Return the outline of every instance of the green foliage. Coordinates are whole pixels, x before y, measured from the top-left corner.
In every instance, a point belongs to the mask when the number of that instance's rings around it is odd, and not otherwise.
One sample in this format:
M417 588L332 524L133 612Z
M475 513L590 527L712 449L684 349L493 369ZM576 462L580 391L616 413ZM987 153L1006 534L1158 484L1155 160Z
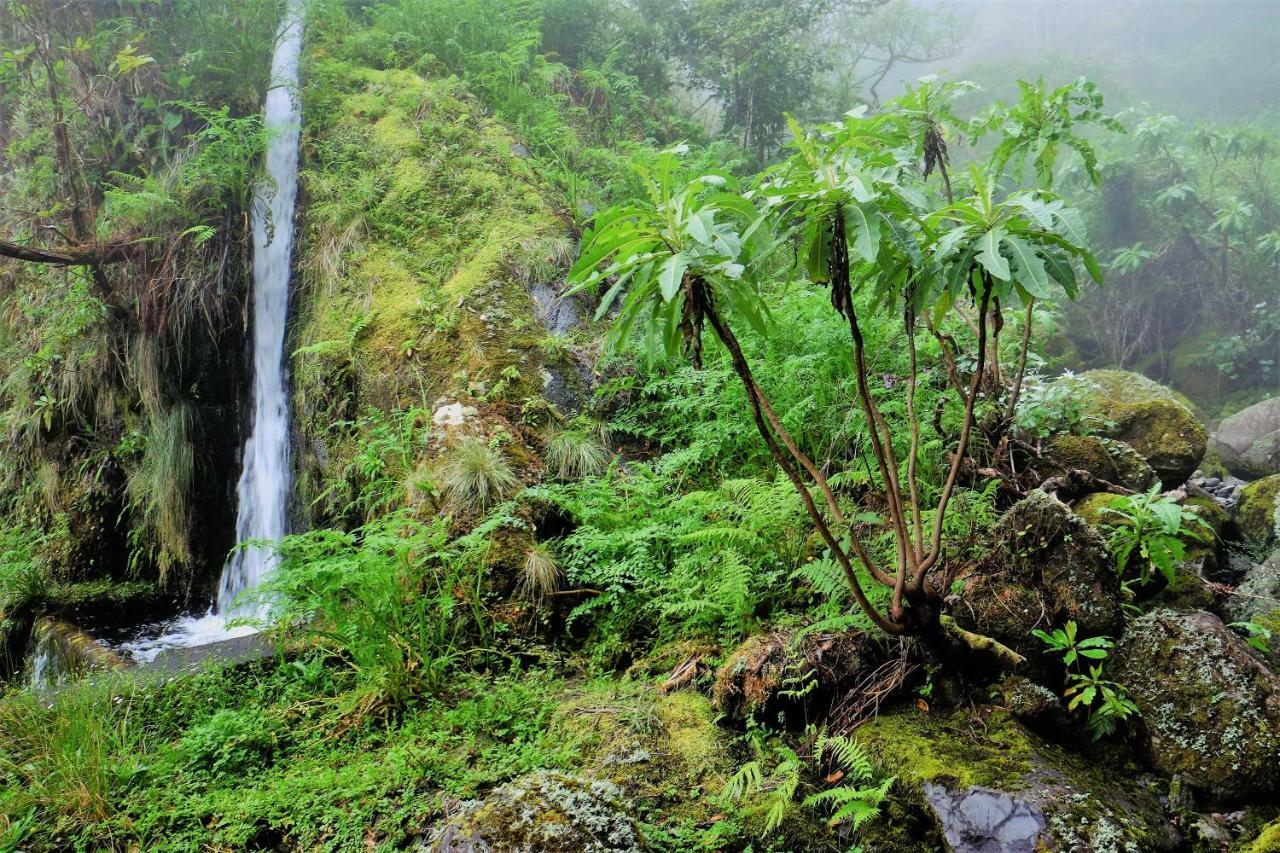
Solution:
M1067 684L1064 695L1068 700L1068 710L1087 710L1086 727L1095 740L1113 734L1124 721L1139 714L1139 709L1128 697L1122 685L1103 678L1103 662L1114 645L1110 638L1102 636L1079 638L1077 624L1069 620L1064 627L1048 632L1037 629L1031 632L1048 647L1044 653L1060 655L1067 670ZM1096 664L1086 663L1093 660L1100 661Z
M779 741L747 737L757 757L743 764L726 783L721 795L722 802L735 808L740 818L746 821L750 833L763 840L772 836L789 820L802 810L826 815L830 826L845 825L848 831L855 832L878 814L895 779L891 777L881 777L865 749L852 738L821 733L815 735L812 729L807 733L812 738L812 763L806 762L797 751ZM802 792L816 787L823 773L839 774L839 784L799 797Z
M475 564L446 549L444 522L423 523L404 511L386 515L350 533L325 528L287 537L279 545L280 564L264 584L260 596L270 604L272 617L288 635L307 639L326 656L354 671L364 692L363 708L397 708L424 692L440 691L459 662L481 653L488 622L479 600L479 575Z
M1047 189L1052 187L1059 154L1064 147L1074 149L1081 159L1085 172L1094 184L1099 183L1098 156L1092 144L1076 130L1077 126L1098 125L1113 132L1124 133L1123 125L1103 112L1103 97L1096 84L1082 78L1051 90L1042 78L1034 83L1018 80L1020 97L1013 106L998 105L970 123L970 134L975 141L990 132L998 131L1002 137L992 155L991 168L1002 174L1010 165L1015 180L1023 175L1028 159L1033 164L1037 185Z
M1044 439L1057 434L1089 435L1102 426L1096 415L1089 411L1089 396L1080 392L1079 383L1049 381L1040 375L1027 376L1014 418L1014 425L1019 432L1032 439Z
M1147 583L1154 568L1171 584L1175 581L1177 563L1185 556L1186 543L1207 541L1213 534L1205 521L1192 510L1160 495L1158 483L1145 493L1115 498L1103 511L1102 526L1108 531L1109 545L1116 559L1117 571L1122 575L1136 571L1139 582ZM1137 559L1130 563L1136 551Z
M511 494L520 484L519 479L501 451L480 439L470 437L462 440L445 454L439 466L437 475L442 493L449 505L457 511L481 513Z
M144 754L150 738L145 720L129 702L116 701L129 689L110 678L45 697L22 692L7 695L0 706L0 733L4 734L0 755L0 788L5 789L4 799L16 807L14 814L33 807L49 815L62 815L91 823L106 818L113 809L111 799L145 769Z
M1271 642L1274 636L1274 632L1264 625L1250 621L1240 621L1227 624L1229 627L1244 635L1246 642L1255 649L1267 655L1272 653Z
M745 274L755 255L768 247L768 241L755 238L763 220L749 202L734 193L736 182L726 174L704 175L680 185L679 149L660 155L653 168L639 167L649 195L647 202L617 207L598 215L584 235L579 257L569 274L572 292L610 282L596 312L597 320L607 314L621 295L621 311L610 332L615 342L625 339L633 325L640 319L652 354L661 346L668 358L675 354L681 341L699 363L704 304L723 304L763 331L763 313L756 279Z
M1109 637L1101 636L1077 639L1077 624L1069 620L1063 628L1057 628L1050 632L1036 629L1031 632L1048 647L1046 653L1056 653L1062 656L1064 664L1069 667L1075 664L1079 658L1098 660L1105 659L1113 645Z
M205 772L212 775L243 776L270 765L280 734L280 724L264 715L260 709L250 707L243 709L222 709L213 714L207 721L187 731L177 745L177 753L187 769Z

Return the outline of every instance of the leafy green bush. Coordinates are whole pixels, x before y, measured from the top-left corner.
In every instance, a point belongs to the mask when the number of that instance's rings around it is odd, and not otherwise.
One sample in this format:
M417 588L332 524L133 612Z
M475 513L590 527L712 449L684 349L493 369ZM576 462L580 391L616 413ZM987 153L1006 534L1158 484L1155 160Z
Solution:
M1064 627L1048 632L1037 629L1031 632L1047 646L1045 653L1060 655L1067 670L1067 684L1064 695L1068 700L1068 710L1082 709L1087 712L1086 725L1089 732L1096 739L1112 734L1126 720L1139 714L1139 708L1128 698L1124 686L1103 677L1103 662L1114 645L1110 637L1100 636L1080 638L1076 622L1068 621Z
M1136 573L1137 582L1146 583L1155 568L1169 584L1175 581L1177 563L1184 559L1187 541L1204 542L1212 536L1211 528L1193 511L1159 495L1161 487L1157 483L1145 493L1114 498L1103 510L1102 526L1108 533L1110 547L1115 557L1117 570L1122 575Z
M248 707L239 709L220 709L205 722L188 730L176 746L181 764L186 768L216 775L242 776L268 766L277 750L281 734L280 725L257 708Z
M362 686L366 710L398 707L423 693L442 689L454 667L469 656L481 655L488 622L479 600L480 577L477 565L446 549L446 524L440 520L423 523L404 510L382 517L352 532L322 529L286 537L280 544L280 565L263 586L262 597L272 605L272 617L290 635L305 638L334 661L352 670Z

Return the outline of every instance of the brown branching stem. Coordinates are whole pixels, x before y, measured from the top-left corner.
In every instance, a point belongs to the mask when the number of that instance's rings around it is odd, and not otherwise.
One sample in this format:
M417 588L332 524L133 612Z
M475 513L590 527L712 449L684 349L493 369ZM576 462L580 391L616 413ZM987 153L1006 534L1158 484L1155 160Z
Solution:
M903 626L884 617L871 603L857 578L847 554L835 537L800 475L794 460L780 447L766 419L760 391L738 341L731 329L721 318L713 305L707 305L706 316L717 336L729 352L734 369L747 392L748 400L756 426L775 461L791 481L821 537L840 565L852 593L859 606L873 623L888 633L897 635L904 632ZM856 533L850 530L851 542L856 540Z

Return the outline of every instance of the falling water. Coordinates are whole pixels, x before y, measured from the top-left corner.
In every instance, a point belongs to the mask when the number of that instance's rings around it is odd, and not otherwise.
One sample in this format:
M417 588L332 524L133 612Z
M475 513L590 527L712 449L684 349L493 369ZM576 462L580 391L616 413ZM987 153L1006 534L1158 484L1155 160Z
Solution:
M284 349L294 229L293 213L296 197L301 112L297 89L302 36L302 0L291 0L279 30L271 68L271 84L265 102L265 123L270 134L266 159L266 180L260 184L252 207L254 387L250 434L244 445L241 475L238 482L237 542L280 539L286 531L290 478L288 403L286 391ZM138 660L152 661L163 649L201 645L253 632L247 625L227 629L227 619L265 616L262 605L234 604L238 595L257 586L274 567L272 549L249 546L238 548L222 571L216 603L206 615L146 627L136 638L117 647Z
M297 90L302 31L299 3L293 2L285 16L272 64L272 85L265 103L265 121L271 135L266 162L267 182L255 199L252 213L254 313L254 404L251 432L244 446L242 470L238 485L237 543L252 540L277 541L285 534L290 481L288 402L286 395L284 349L294 228L293 215L297 189L298 151L301 115ZM218 615L233 615L233 602L241 592L256 587L273 567L274 555L269 548L245 547L235 551L220 580L216 608ZM237 611L234 615L253 615Z

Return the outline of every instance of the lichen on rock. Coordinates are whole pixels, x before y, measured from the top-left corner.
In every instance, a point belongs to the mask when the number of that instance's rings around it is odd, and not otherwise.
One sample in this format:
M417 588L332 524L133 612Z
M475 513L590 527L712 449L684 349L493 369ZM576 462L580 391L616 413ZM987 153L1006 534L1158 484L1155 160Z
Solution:
M1117 645L1108 664L1110 677L1122 684L1141 711L1145 736L1144 747L1153 766L1165 774L1177 774L1213 799L1231 801L1272 795L1280 782L1280 677L1269 670L1244 642L1215 616L1205 612L1182 613L1158 609L1135 620Z
M434 853L479 853L483 851L502 851L512 853L639 853L648 849L641 834L622 803L620 791L608 782L587 780L557 772L539 771L497 788L482 800L463 803L458 812L434 830L430 841L420 849Z

